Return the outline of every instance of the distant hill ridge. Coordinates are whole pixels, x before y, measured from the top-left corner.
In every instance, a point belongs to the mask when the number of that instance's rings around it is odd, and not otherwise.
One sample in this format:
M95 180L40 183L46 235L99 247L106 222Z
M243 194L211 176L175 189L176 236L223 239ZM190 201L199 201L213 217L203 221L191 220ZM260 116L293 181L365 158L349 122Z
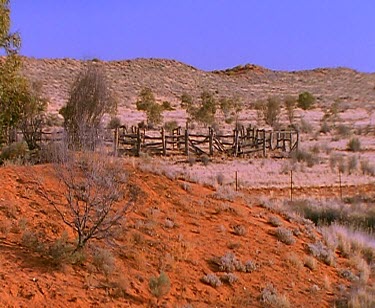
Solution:
M146 59L140 58L131 60L113 61L61 59L39 59L23 57L23 74L32 81L41 81L44 94L48 97L52 106L51 110L57 110L66 102L71 83L80 70L89 62L96 62L102 65L121 106L135 109L135 101L140 90L144 87L150 87L159 100L168 100L177 106L180 96L185 92L197 97L204 90L208 90L220 96L234 96L241 97L246 105L269 96L284 97L288 95L297 95L303 91L308 91L314 94L321 104L329 104L337 99L352 104L360 104L365 103L375 104L375 73L363 73L347 68L321 68L309 70L287 72L283 71L275 71L259 66L251 64L241 65L230 69L207 72L175 60L161 59Z

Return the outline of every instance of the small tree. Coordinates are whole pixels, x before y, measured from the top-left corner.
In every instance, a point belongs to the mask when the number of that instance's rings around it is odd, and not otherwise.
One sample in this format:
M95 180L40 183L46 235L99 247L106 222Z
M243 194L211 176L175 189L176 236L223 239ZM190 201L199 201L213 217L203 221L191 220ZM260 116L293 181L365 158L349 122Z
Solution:
M151 89L149 88L143 88L139 94L138 99L136 103L137 110L146 112L147 120L148 124L151 125L157 125L161 123L162 121L162 112L165 110L162 105L159 105L156 101L155 97Z
M217 103L214 97L211 93L207 91L203 91L200 96L201 102L200 106L196 109L193 115L193 119L205 125L211 125L214 123L216 111L217 109Z
M69 141L70 145L75 145L79 148L94 147L97 137L97 130L101 129L101 124L104 114L115 113L117 105L109 89L108 82L103 72L103 68L96 64L91 63L82 71L81 71L73 83L67 104L60 109L60 113L64 118L64 125L69 137Z
M262 116L267 125L268 124L273 127L278 123L279 118L281 109L280 106L280 102L277 98L273 97L269 97L266 102L262 101L257 101L255 107L257 111L258 118L259 120Z
M21 102L25 101L25 97L27 96L27 84L24 78L20 76L21 60L18 54L21 44L21 38L17 32L13 33L10 32L11 24L10 0L0 0L0 53L7 56L1 59L0 60L0 138L1 138L0 142L8 141L9 129L15 127L19 120L20 114L22 111Z
M304 110L307 110L312 108L316 100L314 96L309 92L306 91L299 94L298 101L298 107Z
M50 202L59 215L63 222L71 228L77 235L77 243L76 250L82 249L89 240L95 239L99 240L104 239L110 239L112 235L112 231L118 226L135 200L138 191L133 187L127 188L127 179L120 161L116 160L110 161L108 156L86 152L78 154L74 153L68 153L65 147L60 153L58 161L55 166L57 176L66 190L65 195L65 202L59 203L51 199L47 193L42 193ZM129 193L128 197L125 192Z
M224 115L224 119L227 124L231 123L234 119L237 124L238 120L239 114L242 110L243 106L241 100L238 98L231 97L233 98L222 98L219 100L220 108L222 111Z
M39 148L37 142L37 138L42 128L43 123L45 115L44 115L47 105L47 101L42 97L41 92L41 83L33 83L30 87L29 93L25 97L24 101L21 104L22 110L19 117L19 121L18 125L23 135L24 139L27 144L29 149L32 150Z
M285 98L284 103L288 118L290 124L292 125L294 121L295 111L295 107L296 109L297 102L296 98L292 96L289 96Z

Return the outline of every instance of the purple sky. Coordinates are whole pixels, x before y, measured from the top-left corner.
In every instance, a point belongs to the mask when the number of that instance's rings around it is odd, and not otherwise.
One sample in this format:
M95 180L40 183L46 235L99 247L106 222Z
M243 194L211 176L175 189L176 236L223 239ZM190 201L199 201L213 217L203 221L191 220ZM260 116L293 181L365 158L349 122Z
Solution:
M175 59L205 70L223 69L241 64L252 63L278 70L292 70L344 66L367 72L375 72L375 0L193 0L11 0L13 29L20 31L23 41L22 54L39 58L59 58L68 57L80 59L98 58L104 60L118 60L145 57Z

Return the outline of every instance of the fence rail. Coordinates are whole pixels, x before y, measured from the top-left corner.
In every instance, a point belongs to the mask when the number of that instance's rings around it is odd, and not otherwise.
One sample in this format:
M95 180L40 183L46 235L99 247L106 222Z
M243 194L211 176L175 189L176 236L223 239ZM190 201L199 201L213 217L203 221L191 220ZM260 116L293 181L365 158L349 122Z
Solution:
M261 129L250 126L247 128L234 129L231 134L217 134L214 129L208 128L208 134L197 133L193 133L187 128L183 131L180 127L174 130L169 134L162 128L158 134L148 135L145 129L134 128L128 129L124 127L115 130L114 135L114 149L116 153L125 153L138 156L142 153L146 153L160 155L188 155L193 154L200 155L205 154L209 156L220 155L225 155L237 157L252 154L258 152L265 156L269 153L284 152L288 153L298 149L299 141L299 135L298 131L292 130L282 130L276 131Z
M138 156L142 153L148 153L152 155L184 155L188 156L192 154L199 155L217 156L222 155L237 157L249 155L256 153L265 156L269 153L277 155L277 153L289 153L297 149L299 145L299 135L298 131L292 130L280 130L276 131L261 129L251 126L246 128L234 129L231 133L225 134L216 132L213 128L208 128L207 134L194 132L187 128L183 130L181 127L175 129L171 132L166 132L165 128L158 131L148 131L133 126L129 128L124 126L114 129L109 129L96 133L103 141L112 144L114 153L117 155L125 154ZM38 143L43 143L57 141L61 141L64 137L64 130L57 131L41 131L37 133L35 137ZM19 140L22 134L14 131L15 141Z

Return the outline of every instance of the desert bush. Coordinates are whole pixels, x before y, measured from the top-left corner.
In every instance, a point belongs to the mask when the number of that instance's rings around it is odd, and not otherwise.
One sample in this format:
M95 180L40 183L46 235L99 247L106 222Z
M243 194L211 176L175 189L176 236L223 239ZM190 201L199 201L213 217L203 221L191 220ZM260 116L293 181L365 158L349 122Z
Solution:
M306 256L304 259L304 266L308 268L313 271L317 268L317 262L315 258L310 256Z
M220 257L215 257L210 260L211 263L217 267L218 271L225 272L233 272L235 271L246 272L246 268L245 267L239 259L231 252L227 252L224 256Z
M117 108L117 104L110 90L109 83L105 76L103 68L98 64L94 64L90 63L84 70L79 73L72 85L66 105L60 109L60 113L64 118L64 125L69 137L69 143L80 148L94 148L99 139L97 131L100 130L102 119L105 114L111 114L115 112Z
M219 99L220 110L221 109L224 115L224 121L228 124L234 123L232 122L234 121L238 122L238 116L243 107L241 100L237 97L227 98L223 97Z
M359 139L355 137L354 137L350 139L347 145L347 148L349 151L358 152L361 150L361 143Z
M48 253L52 260L53 265L58 266L60 266L66 262L67 262L73 251L73 247L69 242L68 234L67 232L63 232L61 236L57 239L49 246Z
M196 158L193 156L189 155L187 160L188 160L189 165L192 166L196 163Z
M320 132L326 134L330 132L331 130L331 128L327 122L328 121L323 121L321 125Z
M219 277L214 273L210 273L208 274L203 276L201 279L202 282L215 288L216 288L222 285L222 283Z
M233 234L240 236L244 236L246 233L246 228L242 225L241 225L237 224L239 225L234 225L233 228Z
M203 154L200 159L201 159L202 162L204 166L207 166L210 162L211 161L208 155L204 154Z
M111 118L107 126L107 128L111 129L115 129L120 127L121 125L121 119L119 117L115 116L116 117L111 117Z
M16 142L4 147L1 149L0 158L0 163L4 163L6 161L24 163L28 160L29 152L28 145L24 142Z
M114 272L115 268L115 259L111 252L109 250L97 247L94 247L92 253L92 263L96 268L97 270L101 272L107 277Z
M350 308L370 308L375 307L375 290L373 286L361 286L357 288L354 288L350 294L348 299L347 306Z
M250 260L249 260L245 262L245 271L246 273L250 273L258 269L258 267L255 262L254 262Z
M305 162L308 167L310 168L314 166L315 164L319 162L319 158L315 155L312 153L305 150L299 149L297 151L293 151L291 154L292 159L295 163L295 161L300 162Z
M295 239L291 230L288 229L283 227L278 227L275 232L275 234L278 240L288 245L291 245L295 243Z
M334 251L333 251L323 244L323 243L319 241L317 242L311 245L311 243L307 245L308 251L311 255L318 259L323 261L326 264L332 266L335 264L335 258Z
M280 295L277 290L272 284L268 284L262 291L259 297L260 302L268 307L286 308L290 308L290 303L288 299L285 295Z
M220 280L224 283L228 283L226 284L232 285L236 283L237 281L238 283L238 278L235 274L231 273L227 273L223 274L220 278Z
M164 127L166 131L170 131L170 132L177 128L178 128L178 124L177 121L173 120L174 121L168 121L164 123Z
M274 216L270 216L268 219L268 224L269 222L272 226L276 227L278 227L282 226L282 222L280 218L276 216L272 215Z
M339 275L344 278L348 280L349 281L353 282L358 281L359 278L349 269L340 269L339 271Z
M299 270L305 265L303 263L296 254L292 253L291 253L286 256L286 262L291 265L295 268Z
M146 87L142 89L138 95L138 100L137 98L136 104L137 110L145 112L147 117L147 122L149 126L159 125L162 121L162 113L164 110L163 106L158 104L152 91L150 88Z
M336 128L336 132L340 137L344 137L345 138L349 136L351 132L351 128L350 127L343 124L339 124Z
M159 276L155 276L151 277L149 281L149 285L150 291L152 295L159 299L169 293L171 285L170 280L166 273L162 272L161 272Z
M218 175L217 173L216 180L219 185L223 185L224 183L224 178L225 180L224 174L220 172Z
M309 122L303 118L300 121L299 125L297 125L298 130L303 133L312 133L313 131L313 127L310 122Z
M284 99L284 104L287 114L289 122L292 125L294 121L294 119L295 109L297 104L297 100L296 98L292 96L289 96Z
M357 170L358 164L358 158L355 156L350 156L352 157L348 157L347 162L347 170L349 174L349 175L353 173L353 172Z
M360 161L360 167L362 174L367 175L374 176L375 174L375 167L369 162L370 161L365 159Z
M299 94L297 102L298 107L304 110L307 110L312 108L316 100L314 96L309 92L306 91Z
M279 98L273 97L269 97L265 102L263 101L258 101L255 105L256 111L257 109L258 119L262 119L266 122L265 123L273 127L276 127L278 123L281 111Z
M218 200L230 201L234 202L235 198L239 196L240 194L233 189L232 187L228 186L219 186L216 190L216 192L212 194L212 198L213 197Z
M162 108L165 110L170 111L174 110L174 109L169 101L163 101L162 104Z
M44 242L42 240L42 235L32 230L28 229L26 229L23 233L21 237L21 245L29 249L30 251L40 253L45 253L46 249Z
M344 173L346 169L344 158L344 157L342 154L332 153L329 158L329 164L332 171L335 171L336 167L342 173Z

